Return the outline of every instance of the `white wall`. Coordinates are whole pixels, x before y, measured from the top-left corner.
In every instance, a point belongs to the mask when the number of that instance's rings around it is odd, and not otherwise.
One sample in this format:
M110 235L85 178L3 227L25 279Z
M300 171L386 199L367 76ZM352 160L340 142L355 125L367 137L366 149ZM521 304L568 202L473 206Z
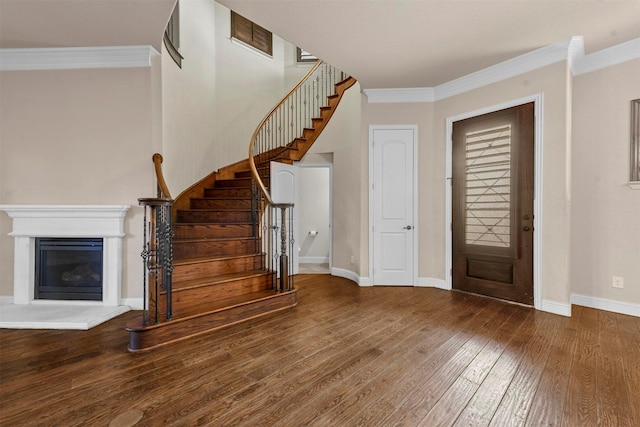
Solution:
M211 0L192 0L180 2L180 51L183 57L182 70L176 65L163 47L162 74L163 114L163 142L164 171L172 196L176 197L181 191L213 171L227 165L247 158L249 141L253 132L266 113L295 85L308 69L295 64L295 46L274 35L273 40L273 59L230 40L230 10Z
M298 212L299 236L298 241L300 263L329 263L330 239L331 235L330 222L330 166L307 167L300 165L298 171L299 187L299 201L296 207ZM317 231L317 235L311 235L311 231Z

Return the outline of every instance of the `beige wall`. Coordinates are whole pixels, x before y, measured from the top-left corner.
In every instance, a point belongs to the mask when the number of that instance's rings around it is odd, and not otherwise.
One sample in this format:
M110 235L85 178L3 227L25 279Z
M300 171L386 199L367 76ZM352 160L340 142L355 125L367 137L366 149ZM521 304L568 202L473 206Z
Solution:
M630 100L640 98L640 59L575 77L573 92L573 142L572 161L573 203L571 219L571 260L572 292L583 295L631 303L640 304L640 191L630 189L627 185L629 178L630 134ZM624 276L624 289L612 288L612 276Z
M154 70L147 68L6 72L0 73L0 153L0 204L126 204L132 206L126 217L125 225L123 287L122 298L141 296L142 265L139 254L142 244L141 230L142 226L141 209L137 205L137 198L154 195L154 185L150 160L153 149L153 129L157 127L153 112ZM11 228L11 219L2 211L0 219L0 295L13 295L13 238L7 235Z
M440 101L436 104L435 123L435 140L440 148L438 157L444 160L445 122L448 117L538 94L543 93L542 178L542 217L536 218L536 223L541 230L542 250L541 265L542 299L568 305L570 289L569 260L569 224L570 160L568 156L570 141L568 137L570 118L570 113L567 109L570 93L567 63L562 62ZM436 187L444 190L444 181L438 181ZM444 218L438 217L437 222L444 225Z
M570 91L567 63L559 63L433 103L366 104L364 119L366 125L418 124L419 277L424 278L445 280L445 241L446 237L445 210L446 122L447 118L542 93L544 98L543 160L543 217L542 242L544 249L542 257L542 299L568 304L570 279L569 270L569 160L568 156L570 144L568 123L569 113L567 105ZM361 178L366 183L369 176L364 172ZM367 239L368 229L363 232L362 238ZM367 274L367 270L360 269L360 275ZM368 140L368 135L363 133L363 141ZM363 197L368 194L365 184Z
M180 4L181 37L180 50L184 58L181 69L176 65L163 47L162 63L163 111L163 140L164 172L173 197L177 196L181 191L218 168L247 158L249 141L256 127L265 115L299 80L309 69L304 67L297 67L295 59L295 46L274 35L273 40L273 58L269 58L236 43L232 43L230 37L230 10L211 0L191 0Z
M346 91L335 113L328 125L309 151L307 157L323 153L332 153L333 163L333 222L332 267L347 270L362 276L363 262L366 267L368 251L362 252L361 241L363 237L361 226L366 220L368 213L368 206L364 206L361 199L361 195L366 188L367 184L361 180L363 167L366 163L367 154L366 145L362 145L361 134L361 101L360 86L357 84ZM350 263L353 255L355 263Z

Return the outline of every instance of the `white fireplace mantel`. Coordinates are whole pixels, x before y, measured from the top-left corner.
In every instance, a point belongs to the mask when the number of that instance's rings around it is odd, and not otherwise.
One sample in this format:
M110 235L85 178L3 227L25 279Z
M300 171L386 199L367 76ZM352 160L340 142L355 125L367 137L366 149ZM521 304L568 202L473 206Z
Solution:
M14 237L14 287L13 304L30 304L34 302L35 265L35 237L91 237L103 239L103 299L101 304L105 306L118 306L120 302L122 275L122 242L124 235L124 219L130 205L0 205L0 210L5 211L13 220L13 230L9 235ZM38 302L47 302L56 303L56 301L38 300Z

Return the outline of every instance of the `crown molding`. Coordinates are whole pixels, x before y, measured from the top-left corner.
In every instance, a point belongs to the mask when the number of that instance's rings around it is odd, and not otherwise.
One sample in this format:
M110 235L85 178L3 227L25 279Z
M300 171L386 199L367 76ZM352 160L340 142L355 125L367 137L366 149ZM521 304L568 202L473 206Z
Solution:
M160 54L155 48L149 45L141 45L138 46L77 47L47 48L0 49L0 71L50 70L100 68L118 68L151 67L151 58Z
M573 61L572 68L573 75L580 75L636 59L640 59L640 38L637 38L585 56L584 52Z
M405 103L428 102L434 102L434 88L391 88L389 89L367 89L363 90L368 99L368 103Z
M413 88L367 89L363 90L368 99L368 103L395 103L418 102L433 102L441 100L523 74L558 62L567 61L573 75L578 75L615 65L628 61L640 58L640 38L635 39L588 55L584 55L584 45L582 36L577 36L566 40L544 47L459 78L432 88Z
M582 45L582 37L572 37L572 38L538 49L492 66L440 85L435 88L435 101L441 100L504 80L559 62L567 60L568 52L576 49L575 44Z

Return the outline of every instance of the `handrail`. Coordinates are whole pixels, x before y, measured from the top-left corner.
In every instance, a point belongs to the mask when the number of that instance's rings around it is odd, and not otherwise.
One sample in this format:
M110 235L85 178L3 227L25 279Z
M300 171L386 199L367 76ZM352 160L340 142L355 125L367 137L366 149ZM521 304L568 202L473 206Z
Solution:
M172 199L168 187L164 178L161 165L163 161L162 155L158 153L155 153L152 158L155 168L155 172L159 190L158 196L168 199Z
M251 138L249 146L249 164L251 169L252 175L256 182L261 192L265 198L268 204L273 205L274 203L269 194L257 170L254 159L254 147L259 133L268 120L293 93L319 68L322 63L322 60L318 60L314 65L298 83L295 87L290 90L286 95L282 97L280 101L267 113L254 132Z

